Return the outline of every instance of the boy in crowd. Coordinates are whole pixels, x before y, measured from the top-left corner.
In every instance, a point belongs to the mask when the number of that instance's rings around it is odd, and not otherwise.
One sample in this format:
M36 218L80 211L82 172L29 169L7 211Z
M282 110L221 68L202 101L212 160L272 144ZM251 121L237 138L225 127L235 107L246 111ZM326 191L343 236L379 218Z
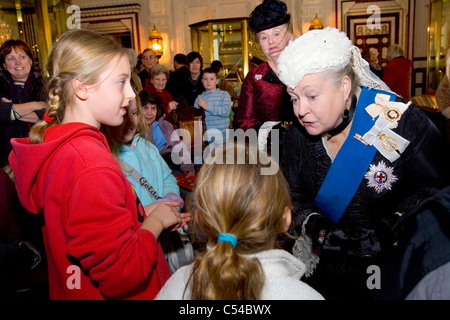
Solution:
M206 68L203 72L201 81L206 90L195 99L194 107L198 109L201 108L205 110L205 121L207 132L207 138L209 143L213 143L217 146L226 142L226 130L230 124L229 115L231 111L231 98L228 92L220 89L216 87L219 81L218 74L211 68ZM222 134L222 141L220 141L220 135L217 134L217 131L211 129L218 129Z

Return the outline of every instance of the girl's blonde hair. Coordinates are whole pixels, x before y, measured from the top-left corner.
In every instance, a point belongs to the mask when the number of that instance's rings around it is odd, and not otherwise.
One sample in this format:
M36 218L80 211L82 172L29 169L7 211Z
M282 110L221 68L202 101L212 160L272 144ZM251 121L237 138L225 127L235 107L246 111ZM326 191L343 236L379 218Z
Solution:
M273 175L261 175L261 169L270 165L269 158L265 153L259 151L254 147L237 143L232 143L223 148L216 149L213 154L216 158L220 154L220 160L208 165L208 161L202 165L197 178L197 187L189 197L187 201L187 207L193 214L196 222L208 239L216 242L220 233L229 233L237 238L237 244L235 249L230 242L222 241L203 253L196 259L191 277L192 291L192 299L210 300L221 299L232 299L247 300L260 299L265 277L259 260L255 258L246 258L244 254L251 254L273 248L276 236L283 232L285 224L284 219L286 213L292 206L289 194L288 185L281 171ZM229 163L230 152L234 152L233 163ZM245 163L240 165L243 161L238 158L245 154Z
M43 120L37 123L32 129L30 133L30 143L35 144L42 142L45 129L54 124L58 124L62 122L66 111L66 107L71 105L76 97L72 87L72 80L76 78L88 86L94 86L102 82L103 79L99 79L100 75L115 56L123 56L126 54L124 48L114 39L89 30L79 29L74 29L66 32L54 43L51 49L46 67L49 74L48 89L50 101L46 111L47 116L54 119L49 123Z

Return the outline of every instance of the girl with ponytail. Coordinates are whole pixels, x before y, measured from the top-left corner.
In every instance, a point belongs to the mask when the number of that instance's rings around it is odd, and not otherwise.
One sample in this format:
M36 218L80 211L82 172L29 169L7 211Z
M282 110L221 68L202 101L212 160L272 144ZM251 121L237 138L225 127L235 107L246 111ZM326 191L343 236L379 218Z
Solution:
M161 290L156 299L228 300L285 299L323 299L321 295L300 280L306 268L304 264L286 251L273 248L277 235L288 230L291 220L291 202L287 184L281 171L273 175L263 175L261 169L269 165L273 160L255 147L234 143L216 149L202 166L199 172L196 188L187 200L187 205L192 213L195 221L209 241L207 250L201 253L193 263L180 269L172 276Z
M99 130L101 125L116 126L120 125L135 94L130 84L130 65L124 49L114 39L86 30L77 29L66 32L53 45L48 61L49 85L49 103L43 120L33 127L29 138L12 139L13 150L9 159L16 178L16 185L21 202L27 210L44 216L43 229L48 266L50 299L97 299L153 299L170 275L162 250L157 240L163 229L176 230L190 220L190 215L179 212L176 208L178 202L158 203L143 207L119 165L111 153L106 138Z

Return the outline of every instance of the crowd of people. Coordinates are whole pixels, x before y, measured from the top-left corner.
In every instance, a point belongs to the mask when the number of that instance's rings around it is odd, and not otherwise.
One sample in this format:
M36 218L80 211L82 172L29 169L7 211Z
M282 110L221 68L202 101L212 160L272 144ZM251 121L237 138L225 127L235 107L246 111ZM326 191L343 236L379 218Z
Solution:
M248 72L243 82L234 123L231 96L225 89L222 63L217 60L206 67L199 51L174 55L173 70L159 63L156 53L150 47L138 55L132 48L124 48L113 39L89 30L77 29L65 32L51 48L46 67L48 78L33 69L33 56L26 42L8 39L0 48L0 150L1 172L0 195L0 297L30 298L34 295L51 299L85 299L236 300L273 299L316 300L449 299L450 247L449 150L440 132L421 110L410 102L409 82L411 63L399 45L388 48L389 63L381 69L376 55L369 50L361 52L343 32L327 26L295 37L287 5L281 0L264 0L250 13L249 26L267 60ZM200 110L207 130L203 141L211 150L199 164L194 163L189 144L179 133L179 116L188 110ZM253 132L266 139L279 130L269 143L281 146L279 159L258 143L234 141L227 134L230 128ZM447 108L448 69L438 92L442 111ZM179 173L195 180L195 189L186 191L177 179ZM368 272L375 266L382 271L370 286ZM261 173L273 163L277 169L272 175ZM196 247L194 235L205 240L204 247Z

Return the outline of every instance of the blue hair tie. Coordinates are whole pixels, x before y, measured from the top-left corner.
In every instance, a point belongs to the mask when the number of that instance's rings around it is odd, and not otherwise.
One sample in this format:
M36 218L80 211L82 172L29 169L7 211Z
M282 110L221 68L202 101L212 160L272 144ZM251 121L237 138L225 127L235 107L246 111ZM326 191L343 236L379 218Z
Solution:
M218 237L218 239L217 243L222 242L220 241L225 241L231 243L233 246L233 248L236 248L237 242L237 238L234 236L230 234L224 233L220 233Z

